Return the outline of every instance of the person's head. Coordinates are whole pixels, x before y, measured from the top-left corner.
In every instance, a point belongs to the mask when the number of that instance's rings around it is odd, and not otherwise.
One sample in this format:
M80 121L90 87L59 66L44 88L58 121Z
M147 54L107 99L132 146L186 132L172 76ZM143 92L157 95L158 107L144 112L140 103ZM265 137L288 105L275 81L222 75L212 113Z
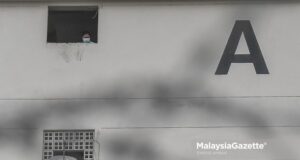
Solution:
M89 32L83 32L82 36L82 40L84 43L88 43L91 42L91 36Z

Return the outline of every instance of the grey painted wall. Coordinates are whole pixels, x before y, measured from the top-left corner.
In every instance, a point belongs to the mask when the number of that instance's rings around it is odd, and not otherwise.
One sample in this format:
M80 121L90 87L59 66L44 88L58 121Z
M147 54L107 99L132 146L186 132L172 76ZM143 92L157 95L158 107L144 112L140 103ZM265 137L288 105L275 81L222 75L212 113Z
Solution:
M42 158L42 129L55 129L94 128L101 132L98 139L101 143L108 136L124 132L115 128L140 127L151 127L156 133L151 137L156 146L168 144L160 154L168 159L200 159L193 147L198 136L206 140L229 141L235 140L246 142L259 141L268 142L270 147L261 153L246 152L230 153L226 156L208 158L225 159L255 158L262 159L298 159L299 155L294 147L298 145L299 129L299 86L300 76L298 59L300 50L298 30L300 23L297 19L300 11L300 6L297 2L289 3L252 3L248 2L222 3L199 2L175 3L69 3L47 2L43 3L0 3L0 10L0 100L0 151L1 159L16 159L37 160ZM71 5L99 5L99 34L98 44L83 45L77 44L47 44L47 5ZM218 77L214 74L235 21L239 19L250 19L270 73L269 75L256 75L252 64L232 64L228 75ZM242 41L238 49L239 53L249 53L246 44ZM173 129L153 129L156 127L176 127ZM104 152L105 159L116 158ZM167 135L175 133L186 132L174 137ZM169 146L174 139L178 140L173 147ZM187 126L191 129L177 129ZM160 133L169 138L161 138ZM101 133L105 136L101 140ZM220 128L215 130L210 128Z

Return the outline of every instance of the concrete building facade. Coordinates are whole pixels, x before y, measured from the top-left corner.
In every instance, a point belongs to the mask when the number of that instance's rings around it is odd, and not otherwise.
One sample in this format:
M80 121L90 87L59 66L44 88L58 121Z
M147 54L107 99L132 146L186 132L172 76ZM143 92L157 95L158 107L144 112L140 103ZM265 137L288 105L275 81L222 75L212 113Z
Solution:
M78 160L115 159L184 159L264 159L299 159L300 155L296 149L299 144L300 105L299 83L300 79L299 66L299 36L300 20L296 20L300 12L300 3L296 1L209 1L201 0L179 1L116 1L112 0L86 1L72 0L56 1L52 0L8 1L2 0L0 6L0 159L23 160L47 160L56 154L66 151L82 150L77 154ZM257 74L253 63L231 63L228 74L222 75L215 74L235 24L240 20L249 21L269 72L269 74ZM195 149L197 142L229 143L233 142L246 143L260 143L266 146L265 150L246 151L226 151L226 155L208 155L201 150ZM54 40L65 40L64 36L72 33L77 41L81 40L81 32L91 29L85 24L97 24L97 31L92 31L93 36L97 36L97 43L55 43L47 41L50 33ZM61 25L65 21L60 19L58 24L52 24L60 32L49 32L49 8L61 12L69 11L78 13L76 18L72 18L72 24ZM235 53L247 55L252 51L243 31ZM81 133L86 137L85 133L93 133L93 145L91 139L80 139ZM76 138L79 133L79 141L66 139L71 137ZM85 149L88 144L94 148Z

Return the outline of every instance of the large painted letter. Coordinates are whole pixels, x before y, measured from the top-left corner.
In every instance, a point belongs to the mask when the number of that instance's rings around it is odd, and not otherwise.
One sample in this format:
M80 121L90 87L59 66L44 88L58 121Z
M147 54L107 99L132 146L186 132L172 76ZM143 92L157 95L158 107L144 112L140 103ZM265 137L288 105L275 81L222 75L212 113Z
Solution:
M257 74L269 74L269 72L263 57L253 29L249 20L240 20L236 21L231 34L228 41L219 64L215 73L217 75L223 75L228 73L231 63L253 63L256 73ZM235 54L239 42L242 34L243 32L245 37L250 54Z

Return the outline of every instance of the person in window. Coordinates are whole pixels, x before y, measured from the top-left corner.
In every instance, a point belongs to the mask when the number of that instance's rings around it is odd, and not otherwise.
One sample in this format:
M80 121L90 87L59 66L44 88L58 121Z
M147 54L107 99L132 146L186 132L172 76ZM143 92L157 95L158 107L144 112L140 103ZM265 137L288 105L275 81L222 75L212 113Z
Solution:
M88 32L83 32L82 37L82 42L85 43L93 43L91 40L91 34Z

